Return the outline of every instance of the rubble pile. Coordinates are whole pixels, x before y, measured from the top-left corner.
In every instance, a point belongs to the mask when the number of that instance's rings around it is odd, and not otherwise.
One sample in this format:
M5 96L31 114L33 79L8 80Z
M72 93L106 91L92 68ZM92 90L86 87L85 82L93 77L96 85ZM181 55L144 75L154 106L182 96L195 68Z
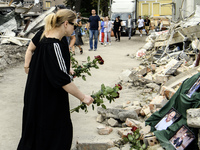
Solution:
M145 126L145 121L155 112L157 112L164 107L178 90L186 79L190 78L200 71L198 67L200 56L199 58L200 42L199 40L200 36L200 6L197 6L195 14L186 19L179 22L170 24L169 30L153 33L147 38L147 42L136 54L136 58L144 60L138 67L123 71L120 77L121 83L124 88L137 90L137 95L133 96L131 100L127 100L123 104L106 110L98 107L97 113L98 111L97 122L104 124L98 127L97 128L99 135L107 135L114 131L113 129L117 128L118 130L119 137L123 138L124 137L131 132L131 127L135 126L140 129L140 133L145 144L148 145L148 149L163 149L153 132L151 132L151 126ZM187 126L194 128L199 128L199 119L200 113L199 108L191 108L192 109L187 109ZM130 148L130 144L124 145L119 140L114 142L115 148L108 148L108 150L117 149L121 149L125 150ZM200 148L200 137L196 137L198 140L198 145Z

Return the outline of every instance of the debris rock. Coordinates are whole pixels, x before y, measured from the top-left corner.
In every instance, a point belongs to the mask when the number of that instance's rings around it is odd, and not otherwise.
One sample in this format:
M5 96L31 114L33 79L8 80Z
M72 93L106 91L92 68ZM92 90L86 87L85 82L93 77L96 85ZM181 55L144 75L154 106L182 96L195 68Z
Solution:
M112 118L108 119L108 124L112 127L117 127L118 125L118 121Z
M153 98L153 100L149 103L152 104L156 105L156 107L161 108L167 103L167 100L165 96L161 96L157 95L157 96Z
M104 121L104 117L102 115L98 115L96 119L97 122L102 123Z
M98 130L98 134L101 135L106 135L110 134L113 130L112 128L107 126L101 125L97 127Z
M155 83L150 83L146 85L148 88L152 88L155 92L158 92L160 88L161 87L157 84Z
M192 109L193 108L187 110L187 125L190 127L196 128L200 128L200 108Z
M125 123L126 123L127 126L130 127L136 126L138 128L141 126L142 122L138 121L133 119L127 118Z
M120 120L123 121L124 121L128 118L134 119L138 120L138 115L135 110L130 110L122 112L121 113L120 111L118 115Z
M129 133L132 133L131 129L133 128L130 127L126 127L128 128L122 128L118 129L118 133L122 139L124 137Z

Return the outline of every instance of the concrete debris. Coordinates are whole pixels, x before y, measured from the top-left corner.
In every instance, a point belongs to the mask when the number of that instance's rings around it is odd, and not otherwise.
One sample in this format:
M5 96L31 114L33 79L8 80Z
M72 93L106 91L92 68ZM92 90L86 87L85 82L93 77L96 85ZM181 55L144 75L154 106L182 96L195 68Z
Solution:
M107 126L101 125L97 127L98 133L100 135L106 135L110 134L113 130L112 128Z
M198 109L188 109L187 112L187 125L190 127L196 128L200 128L200 108L196 108Z

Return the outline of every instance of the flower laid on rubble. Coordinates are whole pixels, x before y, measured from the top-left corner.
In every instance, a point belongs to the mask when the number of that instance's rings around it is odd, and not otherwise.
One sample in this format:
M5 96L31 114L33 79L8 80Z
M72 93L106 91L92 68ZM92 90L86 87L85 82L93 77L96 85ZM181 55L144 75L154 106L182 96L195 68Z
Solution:
M91 61L90 57L88 55L87 59L87 63L80 65L79 65L77 60L74 58L72 52L71 55L71 64L74 71L73 77L75 78L76 77L82 77L82 78L85 82L86 78L86 75L84 74L89 74L87 75L91 76L90 69L93 68L97 69L99 68L97 64L97 62L102 65L103 63L104 65L104 61L100 55L96 56L95 55L95 59Z
M133 126L131 130L132 132L133 133L129 133L124 137L123 138L124 142L127 143L129 142L131 145L130 150L136 149L137 150L143 150L147 149L147 148L146 144L143 144L143 142L140 138L141 134L140 136L139 129L137 127Z
M106 105L105 107L104 103L103 99L105 98L111 103L112 101L116 101L114 100L119 97L119 92L118 92L120 89L121 85L119 86L115 86L112 88L108 86L106 86L103 84L102 83L101 88L98 92L92 94L91 97L93 97L94 100L92 106L93 111L94 109L94 105L97 104L95 105L100 106L105 109L106 109ZM72 112L70 113L77 111L75 112L79 112L80 109L85 110L83 111L88 112L87 105L84 103L83 103L70 111Z
M95 59L97 59L98 63L102 65L103 63L104 65L104 61L100 55L96 56L95 55Z

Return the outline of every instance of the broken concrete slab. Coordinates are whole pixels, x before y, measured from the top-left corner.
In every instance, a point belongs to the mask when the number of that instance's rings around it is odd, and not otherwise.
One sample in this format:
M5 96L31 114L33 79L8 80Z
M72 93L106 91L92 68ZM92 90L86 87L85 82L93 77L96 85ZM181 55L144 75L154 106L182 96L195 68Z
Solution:
M46 11L34 20L30 23L26 31L26 32L21 31L19 34L20 36L24 36L28 34L35 26L44 20L44 18L56 9L55 7L51 7L50 9Z
M154 97L150 103L151 104L157 105L156 106L156 108L162 108L168 101L165 96L156 95L158 96Z
M96 142L94 141L89 141L79 140L76 145L77 149L78 150L106 150L112 147L114 147L114 143L111 141L104 140Z
M130 110L122 112L121 113L120 111L118 115L120 120L123 121L125 121L127 118L134 119L138 120L138 115L135 110Z
M107 120L109 126L110 125L112 127L117 127L118 125L118 121L112 118L111 118Z
M153 90L153 91L158 92L160 88L160 86L158 84L154 83L150 83L146 85L146 87L154 89Z
M188 109L187 112L187 125L190 127L196 128L200 128L200 108L190 108L192 109Z

